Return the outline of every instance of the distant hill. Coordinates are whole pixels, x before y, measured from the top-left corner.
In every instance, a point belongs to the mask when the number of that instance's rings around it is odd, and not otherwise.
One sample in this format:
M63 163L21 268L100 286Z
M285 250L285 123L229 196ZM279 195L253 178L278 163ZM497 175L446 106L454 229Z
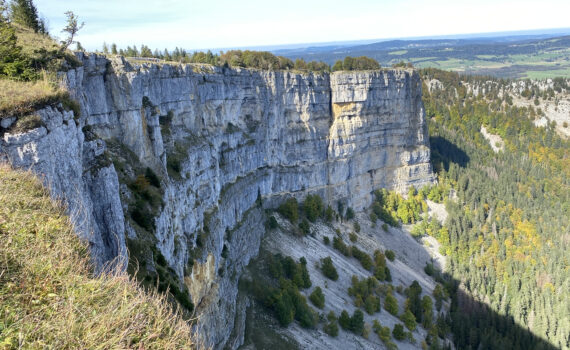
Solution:
M508 78L543 78L561 76L570 77L570 36L553 36L553 34L529 34L525 35L510 35L491 37L420 39L416 40L396 40L382 41L363 45L347 46L336 45L278 50L273 53L291 58L303 58L307 60L322 60L332 65L337 60L342 59L347 56L368 56L374 58L383 66L390 66L401 61L411 62L417 67L433 67L462 73L490 75Z

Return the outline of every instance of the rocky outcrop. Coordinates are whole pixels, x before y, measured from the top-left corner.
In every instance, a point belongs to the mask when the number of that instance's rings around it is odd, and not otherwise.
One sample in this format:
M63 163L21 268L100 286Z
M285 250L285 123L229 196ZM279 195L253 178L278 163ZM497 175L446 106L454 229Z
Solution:
M412 70L388 70L373 72L340 72L329 74L304 74L202 66L132 66L121 58L110 60L92 55L82 57L83 66L62 75L65 85L81 105L82 115L75 121L69 112L50 108L39 112L47 126L22 134L12 134L9 127L2 129L0 152L16 166L29 167L44 175L54 194L65 198L77 221L79 233L91 243L96 262L101 264L115 257L125 257L125 239L138 240L141 231L129 217L128 188L119 182L121 176L111 161L114 155L105 149L111 144L126 149L142 166L152 168L162 180L162 204L153 220L156 246L178 278L187 285L200 318L199 326L208 343L220 348L227 342L234 326L238 278L249 260L257 255L264 228L263 207L273 207L285 196L303 197L308 193L317 193L334 208L339 201L358 210L370 204L372 190L382 187L404 190L411 185L418 186L435 181L430 167L427 130L421 98L421 80ZM195 262L188 268L189 259Z

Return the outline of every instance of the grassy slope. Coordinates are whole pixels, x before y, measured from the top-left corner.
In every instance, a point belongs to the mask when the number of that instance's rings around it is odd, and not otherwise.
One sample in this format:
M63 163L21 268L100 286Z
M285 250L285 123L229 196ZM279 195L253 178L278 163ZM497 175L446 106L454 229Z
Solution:
M196 348L190 325L171 309L164 296L143 291L137 283L123 273L94 277L88 262L87 248L77 238L69 221L61 207L49 199L48 192L31 173L12 170L9 166L0 164L0 349L33 348L45 348L64 349L72 348L95 349L126 348L165 349Z
M0 119L14 115L24 115L33 112L37 107L66 99L68 96L67 92L58 87L55 71L60 67L63 61L62 59L53 59L49 64L51 72L44 72L38 81L29 82L4 79L0 79ZM18 46L22 47L22 53L26 56L36 60L42 57L38 50L43 50L48 51L55 50L59 47L54 40L48 36L39 34L28 28L13 24L16 31ZM78 64L70 51L66 56L68 61Z

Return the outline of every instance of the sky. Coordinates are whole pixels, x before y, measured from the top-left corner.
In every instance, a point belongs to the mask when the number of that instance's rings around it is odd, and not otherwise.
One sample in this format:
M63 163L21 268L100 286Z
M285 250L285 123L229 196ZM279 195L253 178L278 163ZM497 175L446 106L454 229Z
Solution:
M429 36L570 27L570 0L481 0L475 1L453 0L356 0L346 1L314 0L211 0L207 1L185 0L34 0L39 12L47 20L50 33L55 36L64 37L61 31L65 24L65 12L71 9L85 25L77 38L87 50L101 50L103 42L117 44L119 48L144 44L154 49L172 49L179 47L189 50L197 49L243 47L290 44Z

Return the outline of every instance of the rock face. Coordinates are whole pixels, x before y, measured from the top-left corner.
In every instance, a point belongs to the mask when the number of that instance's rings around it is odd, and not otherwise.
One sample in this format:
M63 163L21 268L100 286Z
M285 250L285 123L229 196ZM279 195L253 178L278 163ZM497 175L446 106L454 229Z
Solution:
M100 266L114 258L126 256L126 239L139 240L137 227L127 214L130 210L120 194L126 191L106 149L111 144L120 146L136 157L138 162L160 174L163 191L163 204L154 219L156 246L179 279L187 285L200 318L199 326L208 343L219 349L226 344L234 327L238 279L244 267L257 254L264 231L263 207L272 207L288 196L303 197L309 193L317 193L335 209L338 201L359 211L370 203L372 190L382 187L401 189L433 182L419 75L410 70L391 70L372 72L340 72L329 74L302 74L200 66L132 66L121 58L110 61L100 56L80 56L84 66L61 75L65 85L81 105L81 116L74 121L72 113L59 108L47 108L38 112L46 126L21 134L10 133L10 126L1 129L0 156L20 167L30 167L44 176L54 195L64 198L74 216L79 234L90 242L95 262ZM191 270L186 269L190 255L195 261ZM240 346L239 336L230 347Z

